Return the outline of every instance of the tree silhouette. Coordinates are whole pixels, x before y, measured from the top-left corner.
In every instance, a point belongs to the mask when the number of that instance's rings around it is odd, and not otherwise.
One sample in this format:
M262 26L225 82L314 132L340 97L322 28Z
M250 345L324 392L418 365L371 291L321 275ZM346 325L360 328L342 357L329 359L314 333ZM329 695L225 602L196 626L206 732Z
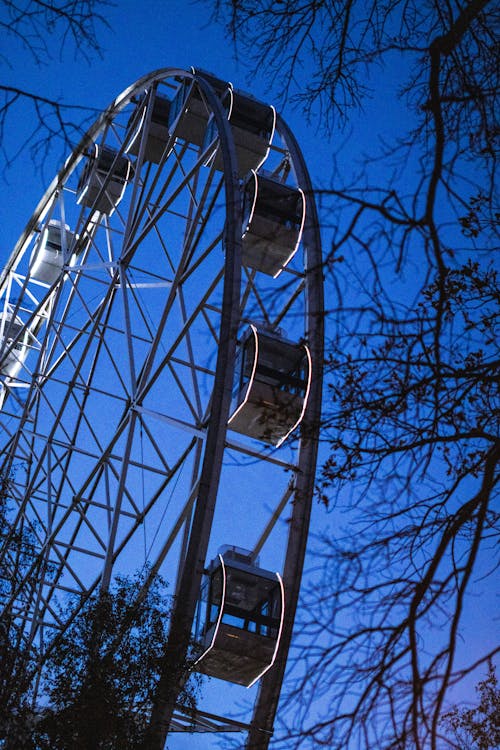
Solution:
M105 750L126 747L132 749L140 746L158 673L158 663L165 645L168 616L164 586L159 578L137 604L136 597L142 581L139 577L135 579L118 578L112 590L96 594L83 606L73 624L55 643L47 660L46 693L49 703L37 726L37 747L55 750L72 750L92 748Z
M295 3L264 0L215 0L213 13L227 24L238 53L267 76L276 94L302 108L307 119L318 124L315 135L332 154L333 177L317 187L322 223L332 242L324 254L327 291L327 382L322 430L323 465L318 480L318 496L330 514L332 529L319 537L313 556L315 572L304 598L294 663L287 683L281 731L285 747L374 748L436 748L451 686L498 653L498 641L492 637L470 644L467 634L472 619L480 616L474 596L488 598L498 566L499 356L500 288L494 252L498 244L498 206L495 188L497 122L498 50L493 31L500 14L494 2L318 0ZM384 114L378 139L371 119L364 120L360 105ZM347 136L349 126L363 133L361 152ZM343 128L347 155L338 141L324 142Z
M494 750L500 746L500 693L495 669L491 661L488 665L488 672L486 678L479 683L476 689L480 698L478 706L470 708L463 708L455 707L444 715L442 722L443 726L453 735L455 746L463 750Z
M0 546L2 550L0 569L0 603L2 610L0 629L0 747L6 750L129 750L142 747L167 637L169 612L166 584L158 575L151 581L147 571L132 577L118 577L108 591L95 593L79 607L77 616L73 618L74 601L67 601L65 619L71 618L70 626L47 644L44 652L31 643L16 613L15 584L31 567L37 548L33 531L14 524L9 502L9 480L4 478L0 484ZM184 686L178 701L188 709L194 710L200 681L195 674ZM50 577L50 565L44 573Z
M82 607L70 627L56 638L43 656L44 668L41 686L36 703L30 708L22 701L8 705L12 719L2 737L6 750L131 750L142 746L166 638L169 615L164 583L157 577L144 595L137 597L143 583L143 576L117 578L110 591L93 595ZM179 700L187 707L194 710L198 683L193 681L185 686Z
M11 523L8 500L9 481L4 476L0 481L0 547L5 550L0 562L0 602L2 609L2 616L0 624L0 747L8 740L19 749L31 730L31 722L32 714L29 702L32 679L31 672L36 663L37 652L27 645L12 608L7 606L18 579L31 564L33 553L32 535L21 526L15 529Z

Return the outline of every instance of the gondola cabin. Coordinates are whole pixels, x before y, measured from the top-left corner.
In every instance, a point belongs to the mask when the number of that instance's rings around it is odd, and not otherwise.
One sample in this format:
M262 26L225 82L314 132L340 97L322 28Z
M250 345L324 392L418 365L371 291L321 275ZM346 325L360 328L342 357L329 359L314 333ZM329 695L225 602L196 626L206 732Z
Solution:
M152 102L149 95L144 95L137 104L136 110L131 117L128 124L126 139L127 145L126 152L135 156L139 155L142 142L145 138L144 151L144 161L159 163L165 151L170 137L169 130L170 100L154 92Z
M85 167L80 178L77 190L77 203L91 208L105 214L111 214L122 199L125 189L133 174L133 170L130 160L113 149L95 144L92 152L88 157Z
M209 567L202 588L198 606L196 636L197 643L202 652L195 664L196 671L230 682L249 687L259 679L274 663L281 636L285 608L283 584L279 574L261 569L253 562L249 553L234 547L225 547Z
M286 185L252 170L244 186L242 250L242 262L245 266L275 277L280 273L297 251L302 234L305 218L305 196L301 189Z
M233 135L238 165L238 173L241 178L245 177L251 169L256 170L263 164L268 155L275 131L276 119L276 112L273 106L265 104L245 95L230 89L223 96L222 103L226 111ZM206 131L204 149L208 148L213 144L213 150L206 164L221 170L223 166L222 155L216 140L218 133L214 115L211 114Z
M311 379L311 360L308 347L285 340L274 333L258 329L252 324L243 336L239 345L236 360L232 407L228 425L230 429L268 443L279 446L298 425L301 421L307 404Z
M75 237L67 225L62 225L58 220L50 220L43 228L31 256L30 263L30 278L51 286L60 276L66 259L70 256Z
M169 118L169 127L170 133L183 140L199 147L203 145L210 112L207 104L200 89L193 80L184 79L180 84L175 94L171 104ZM231 84L221 80L210 74L203 73L203 77L214 89L218 96L222 96L224 92L231 89Z
M28 333L19 317L14 317L13 313L5 311L2 316L0 322L0 375L10 378L15 378L19 372L26 358L28 351Z

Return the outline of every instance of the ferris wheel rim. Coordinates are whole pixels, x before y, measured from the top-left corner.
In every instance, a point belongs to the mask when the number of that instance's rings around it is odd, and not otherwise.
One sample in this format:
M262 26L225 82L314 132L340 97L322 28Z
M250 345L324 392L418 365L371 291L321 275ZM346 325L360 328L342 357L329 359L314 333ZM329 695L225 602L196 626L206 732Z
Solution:
M217 420L211 416L207 431L204 451L202 475L204 471L212 475L216 463L207 450L208 443L221 452L220 462L224 448L224 442L221 438L226 434L231 384L231 367L226 366L228 361L234 362L234 349L239 320L238 315L239 302L236 289L239 284L240 261L238 248L241 242L238 232L238 222L241 210L234 145L227 120L217 97L201 73L174 68L163 68L141 78L122 92L97 119L87 131L54 179L37 206L20 239L16 245L0 278L0 289L4 283L6 276L43 217L51 197L57 189L64 185L67 178L75 169L91 143L107 122L132 100L134 95L168 77L177 77L197 81L210 103L216 119L224 165L224 189L229 189L231 196L226 191L226 216L231 215L230 227L226 224L225 234L226 252L224 275L224 290L230 290L221 317L221 327L224 331L223 339L226 351L219 345L214 388L219 383L222 390L219 399L219 416ZM298 145L293 146L293 137L281 117L276 115L276 131L282 136L288 137L298 161ZM317 416L318 392L318 372L315 372L315 394L312 400L316 405L313 409L309 406L305 417L311 422L313 411ZM205 555L198 544L198 567L200 576L205 562ZM208 494L212 494L215 505L215 485L209 480ZM297 467L297 473L305 471L304 459ZM307 334L317 338L317 331L309 329ZM316 367L319 372L320 365L317 359ZM190 597L197 587L193 585ZM185 586L181 584L181 589L185 591ZM268 674L265 679L273 679ZM310 463L310 457L305 461Z

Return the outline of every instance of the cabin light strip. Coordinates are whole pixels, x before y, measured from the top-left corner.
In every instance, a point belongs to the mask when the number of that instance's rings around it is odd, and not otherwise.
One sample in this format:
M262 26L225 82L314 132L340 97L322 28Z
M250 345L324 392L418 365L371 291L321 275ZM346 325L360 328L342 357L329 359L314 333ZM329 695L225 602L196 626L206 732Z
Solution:
M226 590L226 573L225 566L223 558L220 553L218 556L221 563L223 575L223 583L222 590L221 603L219 612L212 640L209 646L203 653L195 662L193 666L194 667L213 649L221 622L223 614L225 600ZM210 600L209 605L210 607Z
M227 118L229 122L231 119L234 103L234 95L232 87L228 85L227 91L229 91L230 99L230 103Z
M282 438L277 442L276 447L279 447L295 429L299 425L303 418L307 404L312 380L312 360L309 349L306 344L304 346L308 361L308 381L305 395L304 396L302 410L298 420L296 422Z
M111 216L114 211L122 199L127 186L129 181L130 174L132 167L131 161L127 157L127 172L124 180L122 189L117 200L113 204L112 196L108 194L107 188L105 188L105 193L113 207L112 208L108 215ZM108 187L112 181L118 182L123 178L119 177L118 179L113 180L114 174L112 174L111 169L105 179L107 179L111 172L111 176L108 181ZM116 156L115 159L116 162Z
M145 102L142 111L139 123L133 136L126 148L124 152L128 154L141 133L143 125L145 120L147 108L147 102ZM145 93L147 94L147 90Z
M247 389L244 400L242 402L236 410L231 416L228 421L228 425L230 425L237 415L244 407L248 401L255 376L257 366L259 350L258 343L258 339L257 328L252 324L249 325L252 330L254 335L255 341L255 353L252 371Z
M256 171L254 169L250 169L253 176L255 183L254 197L246 228L242 235L242 240L246 235L252 222L255 210L257 200L258 190L258 179Z
M302 189L298 188L302 197L302 203L303 207L302 214L302 219L300 228L295 246L283 265L273 277L273 278L277 278L293 257L296 253L298 249L302 236L304 226L305 222L306 210L306 202L305 195Z
M90 181L91 171L89 168L89 160L85 165L83 173L82 178L86 176L85 172L90 171L89 177L84 188L80 194L77 198L76 203L80 205L82 201L90 186ZM93 158L97 160L98 152L98 147L97 143L94 143L94 154ZM90 160L90 154L88 158Z
M87 192L89 187L89 183L87 181L87 183L82 191L78 197L76 202L79 206L80 205L84 197Z
M273 122L272 126L271 135L269 139L266 152L262 159L257 166L256 169L257 171L262 166L268 157L273 139L276 127L276 122L277 118L276 111L275 107L273 105L269 105L273 113Z
M127 158L127 173L124 181L122 190L119 197L110 213L110 215L113 213L116 207L121 201L123 197L126 188L128 184L132 167L131 161Z
M281 599L281 613L279 630L273 655L271 662L251 681L247 687L248 688L252 687L273 665L276 659L280 643L284 623L285 603L285 597L284 586L282 578L278 572L275 572L280 585Z

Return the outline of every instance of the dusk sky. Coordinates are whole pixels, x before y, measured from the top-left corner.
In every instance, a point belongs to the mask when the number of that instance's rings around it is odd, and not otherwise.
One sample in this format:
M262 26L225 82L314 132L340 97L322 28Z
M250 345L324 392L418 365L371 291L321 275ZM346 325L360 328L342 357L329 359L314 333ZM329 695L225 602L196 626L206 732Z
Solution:
M251 77L243 56L236 60L233 42L226 34L222 25L212 22L210 2L180 2L176 0L117 0L114 6L102 8L108 27L98 24L97 37L102 49L102 56L93 54L88 61L69 44L60 53L59 38L47 38L54 57L39 65L35 64L29 52L14 39L5 39L3 46L2 74L4 83L53 99L102 111L124 90L145 74L161 68L203 69L266 102L275 103L275 92L270 92L264 76ZM355 116L351 124L344 129L334 129L329 139L325 135L315 114L308 123L300 110L291 106L277 104L278 109L296 137L307 163L315 187L325 188L332 184L334 169L343 170L345 175L356 172L358 160L383 136L392 135L409 117L402 104L391 96L384 97L382 93L397 89L398 81L385 78L383 87L365 101L364 112ZM1 235L0 263L5 262L38 202L64 159L60 144L55 143L41 168L35 168L28 149L22 150L1 176L3 199L0 206ZM19 105L7 120L3 147L9 155L17 151L32 128L27 106ZM171 735L166 746L171 750L210 750L219 746L217 735ZM335 523L334 516L314 502L313 533ZM491 601L482 600L476 605L483 615L479 626L482 639L493 638L488 626ZM322 231L323 244L327 250L331 245L334 229L325 221ZM223 712L225 697L221 688L220 698L213 698L209 710ZM326 308L335 307L333 284L327 287ZM226 503L235 480L224 476ZM413 278L409 277L401 287L402 294L412 291ZM240 701L241 690L230 688L231 700L234 693ZM228 519L229 530L239 525ZM312 567L315 561L307 558L306 567ZM238 540L226 539L226 543L238 544Z
M94 55L88 62L70 47L59 56L57 39L47 41L54 51L54 58L39 66L34 64L28 52L11 39L3 72L5 83L54 99L102 110L137 79L154 70L171 67L188 69L191 65L210 72L270 104L274 101L264 82L258 78L250 80L245 60L235 61L233 44L226 36L222 27L209 23L210 9L208 3L157 2L150 0L140 3L127 0L103 11L110 28L98 27L98 38L102 46L102 57ZM63 155L60 145L56 143L48 155L41 170L35 169L28 150L22 151L4 175L3 193L9 197L0 208L2 224L2 258L6 260L41 196L62 163ZM329 182L331 145L320 135L317 121L306 125L300 112L290 109L283 111L277 107L293 131L302 149L313 177ZM227 513L227 536L212 544L212 554L221 542L244 545L244 540L234 538L241 523L232 489L239 477L226 479L224 473L222 481L228 484L225 494L232 498ZM169 750L207 750L218 745L217 735L178 735L168 737ZM9 121L5 142L5 148L18 149L23 135L31 130L31 121L21 106ZM245 697L243 689L233 686L225 687L221 684L214 692L213 684L211 702L202 706L207 710L224 713L226 706L231 705ZM272 501L272 494L267 487L261 494L269 493L268 509ZM250 528L257 521L253 517L245 519ZM276 567L280 566L281 551L277 550Z
M103 110L120 93L143 75L157 69L172 67L188 69L191 65L206 70L265 101L272 99L263 80L250 77L244 60L235 61L233 43L226 35L222 26L210 23L210 3L147 0L141 4L128 0L123 0L110 7L103 7L103 13L110 28L98 24L98 39L102 47L102 58L94 54L88 62L70 46L59 56L59 39L48 39L49 47L53 48L54 58L39 66L34 64L28 52L12 40L8 40L5 55L9 65L4 63L2 73L5 83L55 99ZM7 253L23 229L25 221L61 163L62 155L56 147L47 162L43 177L35 172L28 153L22 153L5 175L6 185L10 198L8 207L3 201L1 212L3 226L2 252ZM314 163L320 177L329 178L330 147L317 132L317 121L307 126L299 112L288 107L283 114L298 140L314 174ZM20 146L19 134L30 129L31 124L19 109L7 132L6 148Z

